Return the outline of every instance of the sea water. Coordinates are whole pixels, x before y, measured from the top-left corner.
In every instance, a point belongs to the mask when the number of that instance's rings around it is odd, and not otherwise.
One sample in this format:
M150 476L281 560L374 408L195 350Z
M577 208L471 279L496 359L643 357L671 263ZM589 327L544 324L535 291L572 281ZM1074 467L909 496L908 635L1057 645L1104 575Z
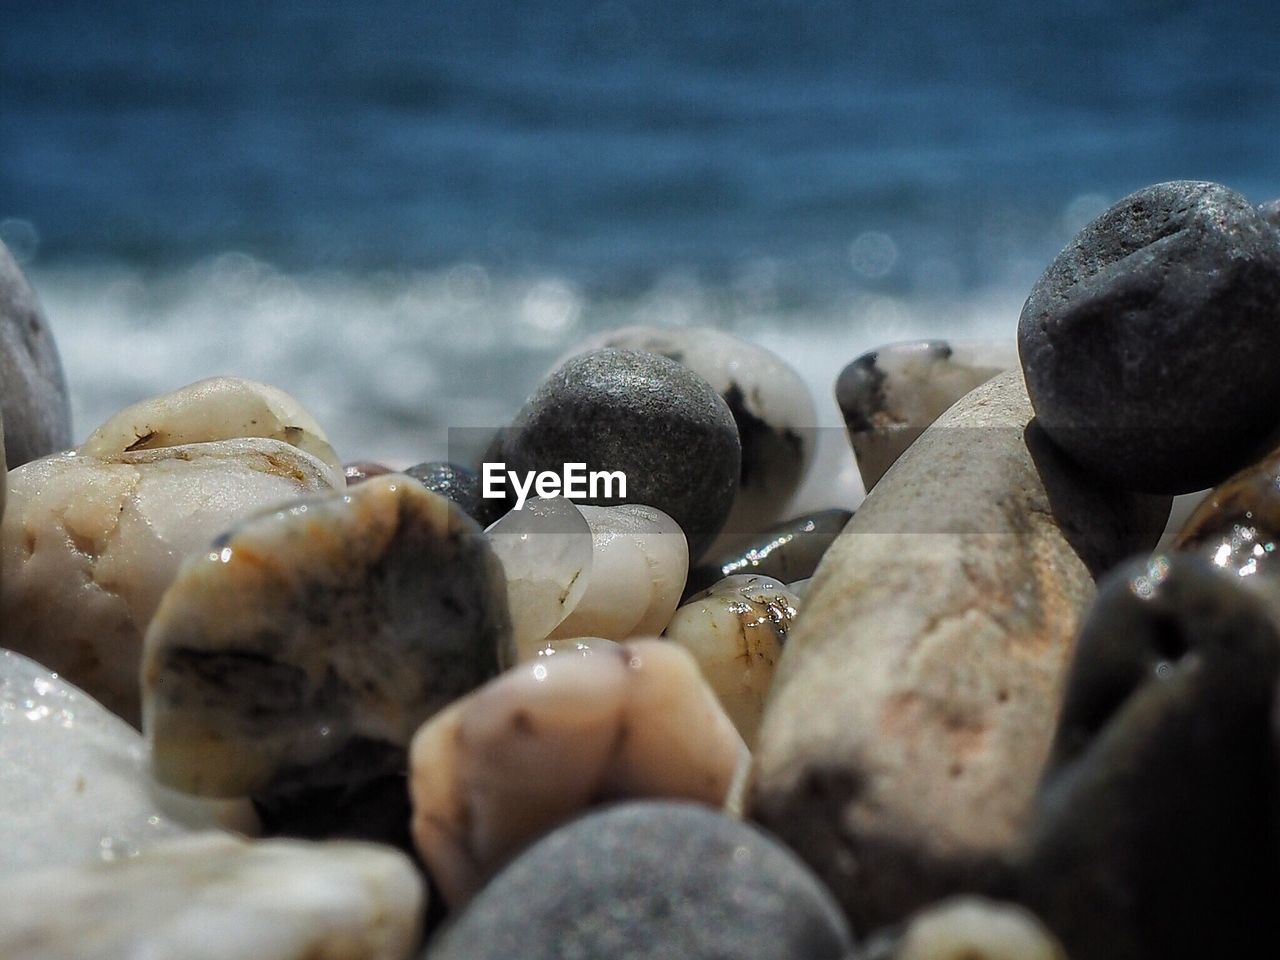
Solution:
M825 423L839 422L829 393L837 371L864 349L914 336L1010 339L1030 284L1073 232L1120 196L1149 182L1180 177L1220 180L1260 201L1280 194L1280 60L1271 2L888 2L630 2L454 0L366 3L124 0L120 2L15 4L0 29L0 236L22 261L50 316L71 387L77 440L121 406L209 375L237 374L278 384L311 408L344 458L381 458L399 466L448 454L448 428L504 424L557 356L588 333L627 323L718 325L778 350L813 384Z

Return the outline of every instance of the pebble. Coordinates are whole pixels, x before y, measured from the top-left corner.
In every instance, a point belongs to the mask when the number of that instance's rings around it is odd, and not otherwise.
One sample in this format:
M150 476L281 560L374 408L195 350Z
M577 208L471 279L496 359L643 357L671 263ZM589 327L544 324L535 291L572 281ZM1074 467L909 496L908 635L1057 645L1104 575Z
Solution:
M590 529L592 541L592 559L584 594L569 614L550 634L551 640L587 636L621 641L633 637L658 635L666 628L677 608L688 573L689 561L686 539L679 525L662 511L639 504L626 504L613 507L580 506L580 510Z
M502 567L479 527L452 503L400 474L366 480L343 495L315 498L249 519L184 564L162 601L146 634L143 667L145 729L152 746L153 771L160 782L197 795L290 798L314 789L355 788L381 776L403 770L409 738L426 717L496 674L498 651L509 635Z
M742 450L739 490L726 529L734 532L753 531L778 520L810 468L814 456L816 413L807 383L786 361L771 351L719 329L704 327L682 327L630 326L607 332L589 340L579 351L606 348L653 352L684 365L708 382L726 402L737 424Z
M100 427L80 446L80 454L108 460L124 453L247 437L258 437L282 441L308 453L330 466L338 478L344 477L344 468L321 428L293 397L271 385L233 377L216 377L196 382L165 395L146 399L117 413Z
M1260 461L1244 469L1210 492L1186 521L1172 543L1173 550L1195 553L1213 564L1242 578L1262 574L1273 577L1280 573L1275 553L1280 542L1280 449Z
M375 477L395 472L389 467L382 463L371 461L356 461L343 464L343 473L348 486L356 484Z
M500 653L502 666L509 666L536 654L551 634L577 606L587 589L593 561L593 542L591 529L580 508L568 500L557 498L532 498L522 510L509 512L486 531L492 550L499 559L504 571L511 625L510 641Z
M800 599L778 580L758 575L733 575L692 597L677 610L666 631L665 638L691 652L700 670L749 748L753 749L775 667L801 607Z
M1071 956L1099 960L1265 956L1280 955L1280 807L1276 803L1277 759L1268 729L1280 673L1280 633L1268 602L1198 557L1175 554L1130 562L1099 584L1097 599L1079 636L1053 752L1044 780L1023 873L1023 897L1058 934Z
M1006 960L1067 960L1066 955L1053 936L1033 914L1018 906L969 896L950 899L931 906L912 918L902 935L880 950L869 950L858 960Z
M828 892L790 851L748 824L697 805L635 801L586 816L546 837L503 871L428 949L425 960L563 960L570 957L628 960L723 960L729 958L843 960L852 948L852 935Z
M109 709L136 725L140 723L139 667L143 632L184 557L204 551L213 538L246 515L313 493L331 491L342 482L333 469L303 451L274 439L248 438L121 453L106 460L68 452L23 465L9 474L7 504L0 532L0 645L27 655L78 685Z
M1275 305L1280 299L1280 235L1244 197L1218 184L1180 181L1149 186L1123 199L1081 231L1047 269L1033 289L1021 315L1017 340L1029 390L1042 429L1067 453L1102 478L1125 488L1162 493L1186 493L1216 484L1274 445L1280 422L1280 382L1273 361L1280 352L1280 324L1276 324Z
M418 481L427 489L441 495L454 502L483 527L488 527L497 521L506 511L506 501L493 498L484 498L480 475L467 468L450 462L425 462L407 468L404 472Z
M1018 366L1014 344L949 342L945 340L920 340L886 345L859 357L846 366L836 381L835 393L855 454L865 490L869 492L894 462L935 420L965 394L1000 373Z
M414 737L410 756L414 836L419 850L446 901L455 907L470 898L493 872L530 843L593 804L612 799L650 796L683 798L717 806L724 804L748 760L745 746L702 679L692 657L677 646L657 640L639 640L620 645L604 640L590 638L556 643L534 662L518 666L435 716Z
M71 423L69 399L60 359L48 322L34 292L6 246L0 241L0 412L4 425L4 455L9 467L14 468L41 457L69 448L71 444Z
M685 590L688 595L704 590L725 577L741 574L756 574L787 582L806 579L812 575L822 556L853 515L850 510L828 509L800 516L777 524L738 542L729 544L727 549L706 558L690 572Z
M741 459L738 430L729 407L706 381L682 365L655 354L602 348L567 360L543 382L504 435L503 450L507 469L519 472L550 471L561 474L567 462L585 463L588 471L622 471L626 477L626 498L580 500L592 504L640 503L657 508L672 517L684 531L695 559L724 526L737 490Z
M1010 371L971 392L924 433L869 496L820 563L774 679L761 730L751 813L792 847L826 880L856 924L871 929L900 919L929 902L960 890L986 890L1003 877L1002 859L1030 817L1036 779L1054 734L1057 702L1080 615L1093 595L1093 573L1157 541L1170 501L1099 490L1028 424L1033 414L1019 372Z
M6 877L0 884L0 954L8 960L348 960L408 960L418 944L425 894L422 882L411 862L401 853L378 845L341 842L314 844L292 841L243 842L222 834L197 834L154 847L136 856L92 865L52 868Z
M31 660L7 650L0 650L0 811L0 866L9 874L46 866L69 865L134 856L141 850L194 829L225 825L251 830L255 824L247 803L215 804L170 792L150 781L144 740L137 731L70 683Z

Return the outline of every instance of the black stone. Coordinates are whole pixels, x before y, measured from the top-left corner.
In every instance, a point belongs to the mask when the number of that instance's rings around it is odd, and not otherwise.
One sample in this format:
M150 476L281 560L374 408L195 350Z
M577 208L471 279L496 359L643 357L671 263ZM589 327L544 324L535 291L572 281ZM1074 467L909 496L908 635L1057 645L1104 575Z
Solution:
M790 851L757 829L705 807L670 802L640 802L616 807L579 819L543 839L500 873L426 952L429 960L561 960L570 957L628 960L726 960L730 958L776 958L780 960L842 960L853 946L846 924L828 891Z
M1183 493L1213 485L1267 450L1280 423L1280 235L1245 197L1217 184L1183 181L1150 186L1124 199L1083 229L1051 264L1034 287L1021 315L1017 340L1030 397L1042 427L1055 443L1095 474L1125 488L1156 493Z
M810 577L827 549L839 534L852 516L851 511L835 508L804 515L776 524L732 549L706 559L690 571L685 590L686 598L711 586L725 577L740 574L753 574L771 577L787 584Z
M506 500L494 498L486 499L483 494L481 477L475 472L463 466L447 462L426 462L408 468L404 472L418 481L429 490L445 497L456 504L483 527L488 527L507 512Z
M0 414L3 418L5 459L10 468L71 447L70 409L66 385L57 349L46 319L35 294L4 244L0 241Z
M1280 859L1277 844L1276 764L1269 733L1269 718L1280 669L1280 635L1262 599L1196 556L1174 555L1126 564L1104 580L1078 640L1057 735L1037 803L1037 813L1020 876L1021 896L1061 938L1069 956L1101 960L1131 960L1280 955Z
M733 502L740 472L741 448L736 424L725 402L702 378L680 364L652 353L603 349L569 359L543 382L506 432L502 458L510 471L551 471L561 475L566 462L585 463L587 471L623 471L627 480L627 497L585 499L581 502L600 504L639 503L662 509L680 525L689 541L691 557L696 558L722 528Z

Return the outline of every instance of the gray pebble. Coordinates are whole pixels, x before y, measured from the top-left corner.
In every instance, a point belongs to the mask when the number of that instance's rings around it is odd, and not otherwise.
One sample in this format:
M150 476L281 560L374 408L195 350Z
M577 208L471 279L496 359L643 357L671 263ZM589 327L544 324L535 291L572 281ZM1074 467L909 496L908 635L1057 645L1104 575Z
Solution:
M503 871L426 952L430 960L560 960L726 960L730 958L769 960L841 960L852 948L847 924L827 891L791 852L754 828L703 806L666 802L640 802L614 807L578 820L543 839Z
M1023 897L1061 938L1070 956L1098 960L1127 960L1279 955L1280 949L1280 859L1277 855L1276 769L1267 724L1280 669L1280 636L1263 600L1196 557L1175 554L1130 562L1101 582L1094 606L1080 634L1023 872Z
M1179 181L1148 187L1124 199L1083 229L1049 266L1032 291L1020 317L1018 343L1029 392L1043 430L1072 457L1104 479L1129 489L1162 493L1184 493L1214 485L1264 451L1280 425L1280 379L1274 372L1280 351L1280 235L1243 196L1215 183Z
M701 377L725 400L737 424L742 450L739 490L726 529L730 531L755 531L779 519L807 473L814 453L816 415L810 391L803 379L785 360L767 349L719 329L704 327L629 326L602 334L585 343L583 351L606 347L655 353L682 364Z
M740 574L756 574L771 577L786 583L806 579L812 575L823 555L853 515L844 509L829 509L794 518L775 525L755 535L730 544L731 548L706 559L690 572L685 589L686 597L711 586L725 577Z
M470 517L486 528L506 513L506 501L483 497L481 478L477 473L463 466L447 462L423 462L408 468L403 472L418 481L427 489L442 496L456 504Z
M60 360L48 323L34 292L6 247L0 241L0 411L3 415L5 456L10 469L71 446L70 406Z
M626 498L585 498L579 502L608 505L624 502L653 506L671 516L685 532L693 558L699 555L721 529L732 506L739 477L741 451L737 428L727 404L704 380L682 365L652 353L603 349L569 359L541 384L506 433L503 447L506 469L523 472L549 470L561 475L565 462L585 462L587 471L623 471L627 481Z

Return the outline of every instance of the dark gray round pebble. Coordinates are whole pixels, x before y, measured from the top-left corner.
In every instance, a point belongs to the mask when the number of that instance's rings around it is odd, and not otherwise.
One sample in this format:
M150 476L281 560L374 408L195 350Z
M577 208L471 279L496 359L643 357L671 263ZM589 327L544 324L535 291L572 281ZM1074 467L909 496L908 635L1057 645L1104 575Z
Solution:
M8 467L12 468L71 446L70 407L59 355L46 319L35 294L5 245L0 241L0 414L3 418L4 450Z
M499 874L427 951L429 960L563 960L568 957L590 960L841 960L853 947L846 922L828 892L793 853L757 829L705 807L681 803L639 801L587 815L544 838Z
M1146 492L1183 493L1213 485L1265 451L1280 425L1280 235L1244 196L1215 183L1180 181L1150 186L1122 200L1080 232L1038 280L1020 316L1018 344L1030 396L1042 428L1067 453L1100 477L1122 487Z
M741 574L755 574L771 577L787 584L810 577L824 554L852 516L851 511L835 508L803 515L774 525L728 550L706 559L691 570L686 583L685 596L690 596L707 588L726 577Z
M403 472L417 480L430 491L437 493L452 501L483 527L487 527L503 516L508 509L505 499L483 497L482 483L479 475L466 467L447 462L426 462L410 467Z
M741 453L737 427L728 406L706 381L679 363L648 352L601 349L569 359L543 381L506 433L502 454L508 470L563 472L565 462L585 463L587 471L622 471L628 480L626 498L584 498L580 502L609 505L624 502L643 504L663 510L679 524L688 538L691 558L697 558L724 525L737 490Z
M1276 766L1267 726L1280 669L1280 633L1259 595L1195 556L1174 554L1119 567L1103 581L1078 640L1054 748L1041 789L1027 857L1021 869L1022 897L1062 939L1069 956L1101 960L1128 960L1280 955L1280 869Z

